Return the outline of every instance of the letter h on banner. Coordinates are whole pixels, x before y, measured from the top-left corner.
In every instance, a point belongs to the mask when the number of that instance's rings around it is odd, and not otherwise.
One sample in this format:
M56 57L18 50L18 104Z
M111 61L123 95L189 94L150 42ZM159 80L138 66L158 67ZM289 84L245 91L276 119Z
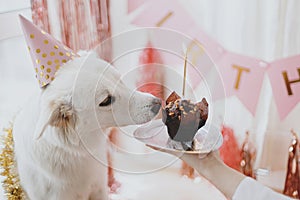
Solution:
M286 71L283 71L282 73L286 86L288 94L289 95L293 95L292 89L291 88L291 84L295 83L300 82L300 68L298 68L297 71L298 71L299 79L293 80L289 80L288 75Z
M300 61L300 56L296 56L276 61L270 64L270 69L269 67L268 73L271 83L273 94L278 111L281 120L283 120L290 112L300 101L300 69L299 65Z

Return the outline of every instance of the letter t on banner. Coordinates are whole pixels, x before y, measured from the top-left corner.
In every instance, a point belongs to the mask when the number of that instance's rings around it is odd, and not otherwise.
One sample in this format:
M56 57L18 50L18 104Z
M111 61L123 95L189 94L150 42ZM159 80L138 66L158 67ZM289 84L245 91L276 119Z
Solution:
M274 62L270 64L270 69L268 70L268 74L270 78L271 83L276 105L279 113L280 119L283 120L295 106L299 103L300 99L300 56L295 56L288 58L279 60Z
M219 71L224 83L225 92L227 97L234 95L236 95L246 108L254 115L255 115L257 104L260 94L265 72L267 67L260 64L262 61L257 59L232 53L227 51L220 60L216 62ZM218 94L212 95L217 99L219 99Z
M235 65L232 65L232 67L238 70L237 75L236 81L234 87L237 91L239 88L241 78L242 72L250 72L250 69L248 68Z

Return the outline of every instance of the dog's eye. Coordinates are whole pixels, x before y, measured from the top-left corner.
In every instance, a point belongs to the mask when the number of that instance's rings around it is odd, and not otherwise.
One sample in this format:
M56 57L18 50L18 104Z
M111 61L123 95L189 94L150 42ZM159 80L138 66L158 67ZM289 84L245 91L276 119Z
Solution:
M107 106L111 104L115 101L115 97L114 97L110 95L106 97L99 105L100 107Z

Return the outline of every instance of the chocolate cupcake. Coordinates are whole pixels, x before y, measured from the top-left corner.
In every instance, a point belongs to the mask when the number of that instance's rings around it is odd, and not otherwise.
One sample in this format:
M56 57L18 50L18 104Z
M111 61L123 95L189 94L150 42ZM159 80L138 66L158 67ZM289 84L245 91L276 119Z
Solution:
M175 141L182 142L189 142L193 141L195 135L198 130L203 126L204 126L208 117L208 103L204 97L199 103L193 103L189 100L182 99L176 92L172 92L172 94L168 97L166 101L166 105L164 109L162 109L162 119L167 128L168 133L171 139Z

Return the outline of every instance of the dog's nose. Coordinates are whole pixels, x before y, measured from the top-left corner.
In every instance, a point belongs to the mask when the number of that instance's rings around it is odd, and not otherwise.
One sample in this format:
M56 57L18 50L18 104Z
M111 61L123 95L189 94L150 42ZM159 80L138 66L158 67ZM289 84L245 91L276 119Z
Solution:
M158 113L161 107L161 100L159 98L155 98L154 100L153 98L151 111L156 114Z

